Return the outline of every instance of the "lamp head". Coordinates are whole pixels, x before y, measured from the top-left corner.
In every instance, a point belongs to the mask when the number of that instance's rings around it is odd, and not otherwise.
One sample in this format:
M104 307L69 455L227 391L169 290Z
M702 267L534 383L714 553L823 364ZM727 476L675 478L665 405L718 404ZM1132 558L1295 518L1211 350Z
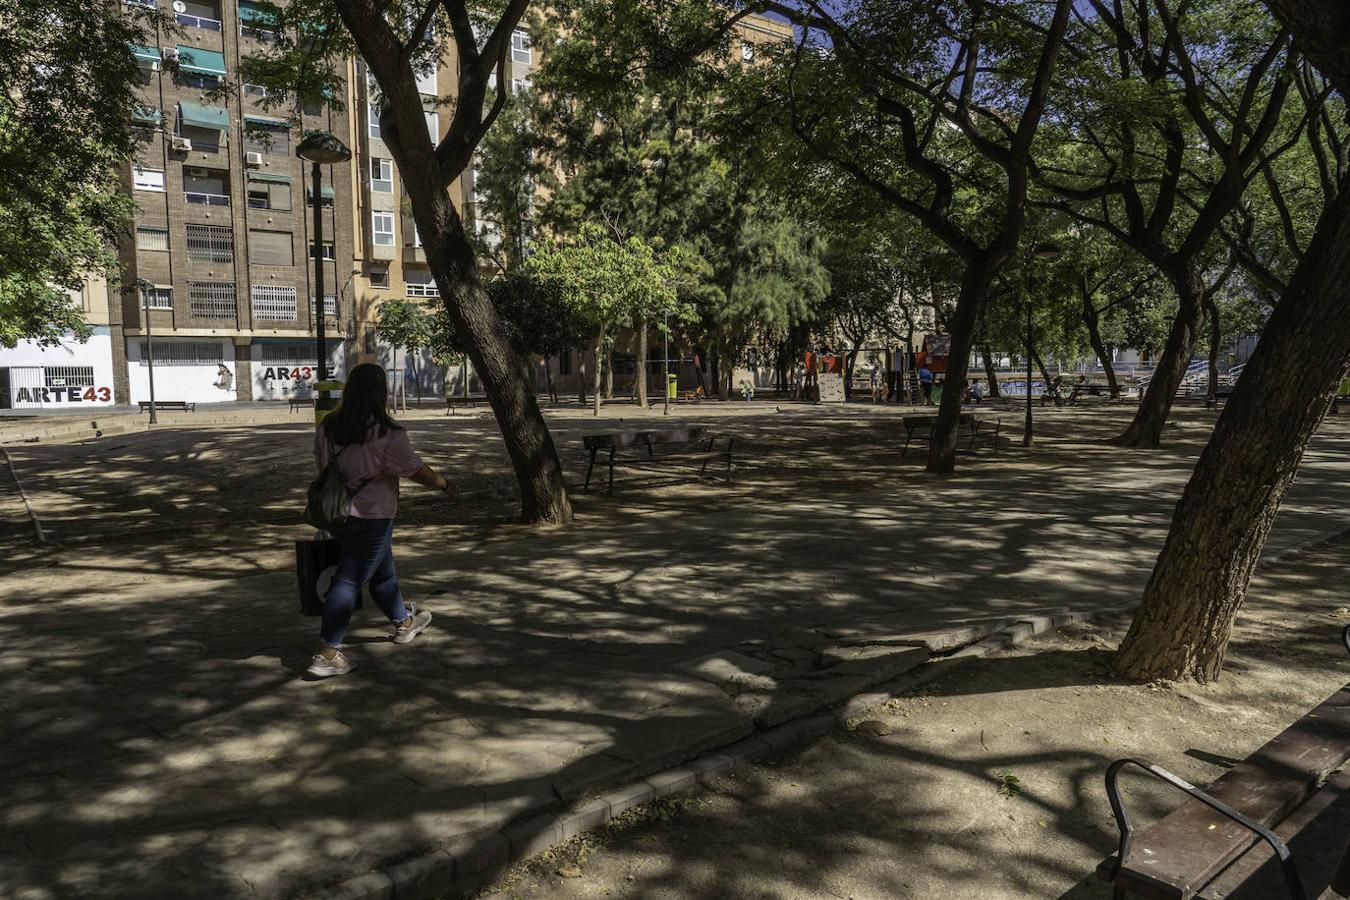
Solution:
M309 162L321 164L335 164L348 161L351 157L351 152L340 139L328 132L314 131L306 135L297 147L296 152L299 157Z

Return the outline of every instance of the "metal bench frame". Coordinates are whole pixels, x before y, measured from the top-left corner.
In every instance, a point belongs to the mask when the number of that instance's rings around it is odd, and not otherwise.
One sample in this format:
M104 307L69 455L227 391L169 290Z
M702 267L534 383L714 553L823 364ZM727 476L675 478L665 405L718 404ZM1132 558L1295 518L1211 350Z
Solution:
M969 426L969 440L966 450L973 450L976 440L987 437L990 441L996 455L999 451L999 437L1001 429L1001 418L987 419L980 419L969 413L962 413L958 423L958 430L963 426ZM905 457L911 441L917 432L926 443L931 446L932 434L936 426L937 416L904 416L901 421L906 432L904 445L902 449L901 458ZM992 421L993 426L992 433L986 427L982 434L981 429L988 425Z
M734 435L711 432L704 428L697 428L608 433L584 436L583 443L589 457L583 490L589 490L594 466L600 450L608 450L608 476L607 493L613 493L614 465L661 465L671 461L688 460L702 460L699 477L706 477L708 463L717 458L725 458L725 475L728 481L732 478ZM655 452L657 446L677 446L698 444L697 452L690 453L667 453L658 456ZM639 448L646 447L647 457L624 459L616 457L617 450ZM722 448L715 446L719 440L726 440L726 446Z

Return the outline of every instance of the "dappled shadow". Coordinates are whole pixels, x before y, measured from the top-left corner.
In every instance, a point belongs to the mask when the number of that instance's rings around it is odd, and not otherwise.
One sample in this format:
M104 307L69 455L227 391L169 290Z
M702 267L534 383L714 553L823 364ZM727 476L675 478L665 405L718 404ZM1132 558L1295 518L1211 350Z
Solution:
M928 479L918 459L901 460L893 411L793 409L743 414L698 410L741 436L731 484L668 473L623 479L612 494L577 495L578 524L570 529L528 529L510 524L512 479L491 419L465 416L409 423L425 457L491 498L454 506L408 491L396 550L406 593L437 615L432 631L408 648L387 643L373 609L363 611L351 645L358 673L331 683L299 680L316 623L297 621L289 555L303 488L312 471L306 425L180 430L122 436L95 444L21 448L15 461L54 538L52 548L9 553L2 562L0 789L10 801L0 815L0 886L33 885L72 895L205 896L276 895L322 878L348 875L676 761L680 752L731 741L751 725L721 688L681 672L676 664L748 641L773 642L841 622L878 629L916 629L1120 602L1135 596L1158 548L1189 457L1179 451L1142 455L1058 438L1097 420L1047 417L1041 447L970 454L956 478ZM570 479L580 476L580 434L640 420L628 410L596 420L563 411L552 422ZM1316 504L1340 502L1343 435L1329 435L1323 459L1309 462ZM918 820L942 814L938 800ZM1084 779L1101 760L1084 758Z

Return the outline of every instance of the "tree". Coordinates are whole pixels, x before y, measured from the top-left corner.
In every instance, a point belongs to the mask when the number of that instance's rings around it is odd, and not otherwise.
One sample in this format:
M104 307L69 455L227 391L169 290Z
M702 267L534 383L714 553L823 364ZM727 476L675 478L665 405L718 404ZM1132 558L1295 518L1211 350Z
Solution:
M1215 286L1205 280L1207 256L1227 216L1237 207L1251 178L1288 144L1281 117L1298 60L1287 33L1272 24L1253 0L1210 0L1175 7L1158 0L1129 5L1112 0L1090 0L1093 16L1084 18L1075 39L1073 83L1082 88L1064 104L1076 111L1053 157L1042 162L1040 182L1062 198L1048 205L1119 240L1149 261L1169 280L1178 298L1177 314L1141 404L1120 440L1126 446L1157 447L1173 400L1198 341L1208 292Z
M599 416L601 403L601 372L599 361L604 352L607 339L618 325L634 321L646 322L669 313L679 320L689 316L690 311L678 301L678 268L640 237L631 237L621 242L605 234L601 227L593 225L583 229L576 244L569 245L545 244L531 257L529 265L532 275L552 287L579 318L591 324L593 329L596 364L594 375L594 414ZM645 370L645 358L639 361L639 371Z
M420 352L431 347L434 341L435 317L420 304L401 298L393 298L380 304L377 325L378 332L396 349L402 347L412 361L417 400L421 400ZM403 399L406 407L406 386ZM395 368L397 371L397 357L395 357Z
M948 381L964 382L981 309L998 271L1014 256L1025 223L1032 145L1047 106L1052 79L1072 8L1072 0L1056 0L1048 16L1031 5L1011 14L1001 6L934 1L911 4L905 16L897 16L890 0L866 0L847 6L843 19L831 15L822 4L757 0L748 7L782 14L798 26L800 41L781 60L775 105L780 129L806 145L811 169L828 164L930 230L961 262L960 292L948 323L951 340ZM930 472L947 473L954 469L962 390L944 392L926 466ZM980 196L958 205L955 195L976 185Z
M0 135L0 346L11 347L24 338L55 344L72 331L81 341L90 333L78 306L72 305L68 290L79 290L87 274L102 274L116 287L118 273L114 244L126 232L134 207L118 183L117 168L132 158L135 146L130 125L139 70L131 47L152 42L154 27L163 17L143 7L25 0L0 0Z
M1233 624L1277 511L1295 475L1309 439L1323 419L1350 364L1350 318L1344 302L1344 285L1350 282L1350 192L1340 191L1323 212L1307 249L1266 325L1258 346L1221 415L1176 508L1170 530L1129 631L1115 660L1116 672L1136 680L1190 678L1205 682L1219 677ZM1343 99L1350 97L1350 47L1342 37L1350 32L1350 7L1314 0L1267 0L1267 4Z
M479 256L449 193L450 185L463 173L510 97L504 90L489 98L489 81L494 72L502 85L513 32L529 6L529 0L510 0L482 5L464 0L421 0L414 4L388 4L365 0L317 0L269 9L280 38L241 65L246 80L279 89L271 105L278 106L292 96L311 101L341 97L343 61L354 49L365 61L379 88L371 100L377 104L382 136L397 166L452 331L473 363L496 416L520 488L522 520L543 523L566 523L573 517L558 455L530 385L528 372L481 281ZM448 132L438 139L429 134L416 76L452 53L459 79L454 99L441 102L452 109Z

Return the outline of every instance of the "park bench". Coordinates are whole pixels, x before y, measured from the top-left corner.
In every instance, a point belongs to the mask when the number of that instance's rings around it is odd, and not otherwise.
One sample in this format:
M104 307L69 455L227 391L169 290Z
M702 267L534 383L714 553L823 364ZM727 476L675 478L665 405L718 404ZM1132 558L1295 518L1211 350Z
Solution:
M1106 774L1107 793L1120 831L1120 850L1097 867L1098 877L1114 884L1114 897L1217 900L1251 884L1251 879L1274 859L1289 897L1327 900L1350 895L1350 828L1350 772L1338 771L1350 756L1350 685L1345 686L1202 791L1167 771L1146 761L1126 758L1112 763ZM1187 794L1190 799L1153 825L1136 833L1122 802L1118 784L1119 772L1131 765ZM1332 865L1341 860L1326 892L1316 895L1306 893L1288 847L1292 841L1343 855L1322 860ZM1260 896L1278 897L1272 890L1261 885ZM1350 627L1342 636L1350 651Z
M289 412L293 413L298 409L314 407L315 403L314 398L289 398Z
M958 428L969 434L967 449L973 449L977 440L989 441L997 454L1002 419L985 420L976 418L973 414L964 413L960 415ZM903 416L902 421L905 432L905 442L901 455L904 459L911 440L917 437L930 444L937 419L937 416Z
M195 402L177 401L157 400L153 402L154 410L195 412ZM152 406L152 401L139 401L140 412L148 412Z
M1218 388L1212 398L1206 397L1206 408L1217 408L1225 404L1234 392L1232 387Z
M715 460L725 461L726 478L731 477L734 436L714 433L701 426L676 429L610 432L583 436L583 445L590 455L583 489L588 490L597 456L601 451L608 451L608 491L612 493L615 465L658 467L680 462L702 463L699 470L700 477L706 474L708 463ZM633 455L625 457L618 456L620 451L631 451ZM717 447L718 441L725 441L725 447Z
M487 398L485 394L475 394L467 397L462 396L445 398L446 402L447 415L454 415L457 406L467 406L471 408L482 402L487 402Z

